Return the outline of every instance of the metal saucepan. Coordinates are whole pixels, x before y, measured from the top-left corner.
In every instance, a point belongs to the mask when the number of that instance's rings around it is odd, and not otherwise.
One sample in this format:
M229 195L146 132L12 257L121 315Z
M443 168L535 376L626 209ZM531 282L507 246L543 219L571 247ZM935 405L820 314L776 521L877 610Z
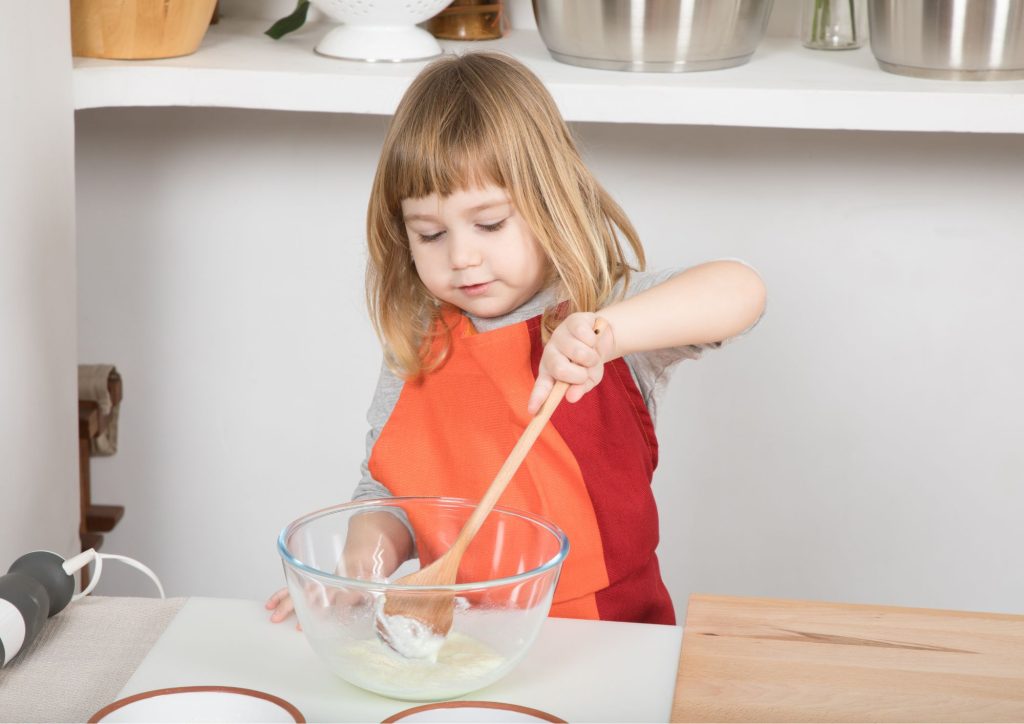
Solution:
M532 0L539 32L551 55L558 61L581 66L611 70L672 72L717 69L740 65L748 61L763 37L774 0Z
M917 77L956 80L992 80L1024 78L1024 0L869 0L870 46L878 63L885 71Z

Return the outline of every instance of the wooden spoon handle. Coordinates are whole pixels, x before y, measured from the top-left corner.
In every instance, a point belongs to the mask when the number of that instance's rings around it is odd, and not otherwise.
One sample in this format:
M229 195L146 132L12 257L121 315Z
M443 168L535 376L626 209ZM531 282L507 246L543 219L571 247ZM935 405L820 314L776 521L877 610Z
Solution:
M515 474L553 413L564 397L569 386L567 382L557 381L542 406L526 427L473 512L467 520L449 551L454 559L458 559L473 538ZM604 319L598 318L594 326L594 332L598 335L608 326Z

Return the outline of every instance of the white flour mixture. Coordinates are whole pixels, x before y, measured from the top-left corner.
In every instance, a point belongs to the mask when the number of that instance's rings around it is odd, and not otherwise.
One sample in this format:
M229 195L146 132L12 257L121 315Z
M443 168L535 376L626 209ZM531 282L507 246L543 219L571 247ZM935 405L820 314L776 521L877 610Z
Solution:
M440 650L445 642L445 636L436 632L422 621L416 618L399 615L389 615L384 612L386 597L380 596L375 607L375 620L378 631L390 647L404 657L414 659L424 659L435 663Z
M506 659L485 644L464 634L452 632L445 640L434 661L402 657L377 638L359 641L344 648L339 653L345 664L345 676L354 684L394 698L432 700L451 698L489 683L489 676L500 668Z

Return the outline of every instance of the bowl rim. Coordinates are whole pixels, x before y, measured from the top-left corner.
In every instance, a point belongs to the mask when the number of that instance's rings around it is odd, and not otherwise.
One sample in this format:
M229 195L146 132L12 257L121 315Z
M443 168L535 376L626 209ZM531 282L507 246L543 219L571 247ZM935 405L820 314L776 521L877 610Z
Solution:
M387 498L367 499L329 506L306 514L294 520L283 528L277 539L278 553L286 565L322 581L342 583L347 586L368 590L380 590L410 592L438 591L455 592L475 591L502 586L534 578L560 565L569 553L570 546L568 538L561 528L542 517L528 511L502 506L495 506L492 511L529 520L548 530L560 543L558 552L546 562L537 567L512 576L478 582L458 583L445 586L433 586L397 585L392 583L361 580L329 573L308 565L296 559L288 549L286 542L289 535L302 525L318 518L343 510L398 507L399 503L413 501L429 501L463 507L474 508L479 502L464 498L441 496L399 496Z

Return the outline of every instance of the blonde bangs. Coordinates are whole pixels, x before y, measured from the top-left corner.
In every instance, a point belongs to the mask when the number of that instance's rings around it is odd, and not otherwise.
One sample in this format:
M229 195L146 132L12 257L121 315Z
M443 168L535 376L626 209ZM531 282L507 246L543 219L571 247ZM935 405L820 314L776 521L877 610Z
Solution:
M385 183L381 190L395 210L400 210L401 200L408 198L421 198L435 193L444 198L456 191L492 183L505 188L506 180L502 168L507 165L497 155L503 149L502 130L493 123L493 114L482 97L464 82L455 83L448 77L456 70L456 59L442 59L426 69L410 88L395 117L391 143L381 170Z

